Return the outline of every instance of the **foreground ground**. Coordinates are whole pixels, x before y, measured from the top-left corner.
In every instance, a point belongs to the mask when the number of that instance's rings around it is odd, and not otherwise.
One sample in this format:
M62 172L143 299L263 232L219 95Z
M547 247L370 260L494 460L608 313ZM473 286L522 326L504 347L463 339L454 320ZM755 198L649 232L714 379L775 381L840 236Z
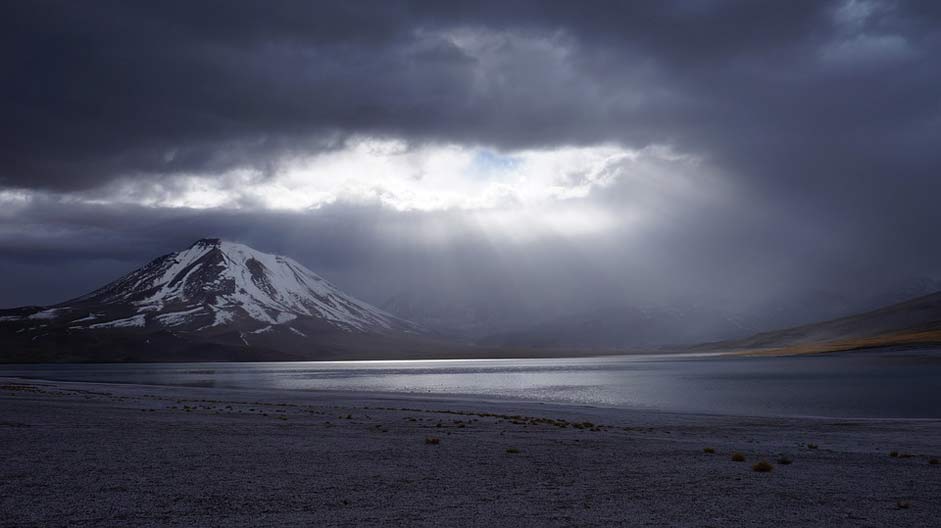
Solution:
M409 398L401 396L245 391L26 381L0 378L0 527L43 526L665 526L728 527L747 526L937 527L941 516L941 466L929 462L941 455L941 420L916 421L744 418L625 411L519 403ZM772 472L752 471L759 459L773 463ZM744 463L730 460L734 451L746 455ZM777 463L783 455L792 460L787 466Z

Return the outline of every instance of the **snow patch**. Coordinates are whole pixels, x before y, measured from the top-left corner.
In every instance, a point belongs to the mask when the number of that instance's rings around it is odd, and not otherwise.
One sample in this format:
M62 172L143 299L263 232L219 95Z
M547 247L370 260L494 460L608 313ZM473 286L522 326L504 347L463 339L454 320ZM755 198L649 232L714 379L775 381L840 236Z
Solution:
M102 314L89 313L88 316L78 319L71 321L71 323L87 322L97 320Z
M56 308L52 308L38 312L27 317L30 319L44 319L42 320L52 319L56 318L56 314L60 309Z
M155 317L159 323L165 326L179 326L190 321L191 317L190 316L196 313L204 311L204 307L201 306L188 310L174 312L158 315Z
M283 324L297 319L297 316L293 314L283 312L279 312L276 318L276 324Z
M177 274L190 265L202 255L186 255L185 257L175 262L163 275L163 276L155 281L154 286L159 286L159 289L150 297L134 304L140 305L142 310L149 310L158 311L162 309L165 302L181 298L183 294L183 288L187 280L192 274L200 269L203 264L198 264L192 267L182 278L174 283Z
M226 311L217 307L213 307L214 317L213 323L209 326L217 326L225 324L234 320L234 315L231 311Z
M141 327L145 326L145 314L140 314L123 319L120 319L107 322L90 325L88 328L96 329L103 328L118 328Z

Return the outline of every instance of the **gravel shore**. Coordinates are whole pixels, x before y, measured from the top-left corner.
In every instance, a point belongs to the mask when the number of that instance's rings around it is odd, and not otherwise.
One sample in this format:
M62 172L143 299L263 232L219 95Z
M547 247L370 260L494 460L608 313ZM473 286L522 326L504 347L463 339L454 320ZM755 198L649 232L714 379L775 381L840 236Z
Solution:
M487 526L673 526L718 527L760 526L933 527L941 520L941 465L929 463L941 455L941 420L856 420L813 418L761 418L679 414L501 401L414 397L402 395L242 390L54 382L0 378L0 527L53 526ZM752 470L759 460L772 464L770 473ZM743 453L745 462L732 461L732 453Z

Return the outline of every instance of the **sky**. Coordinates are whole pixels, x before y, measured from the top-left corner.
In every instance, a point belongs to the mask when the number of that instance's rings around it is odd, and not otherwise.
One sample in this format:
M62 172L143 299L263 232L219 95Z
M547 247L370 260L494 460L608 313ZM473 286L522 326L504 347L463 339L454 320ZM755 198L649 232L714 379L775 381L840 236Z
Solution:
M791 308L791 317L862 307L882 294L941 277L941 206L941 7L938 3L879 0L762 2L746 1L534 2L467 2L9 2L0 8L3 78L0 88L0 307L54 303L85 293L161 255L184 248L200 237L221 237L294 257L347 290L377 305L398 294L450 309L498 305L530 322L604 305L707 304L742 313Z

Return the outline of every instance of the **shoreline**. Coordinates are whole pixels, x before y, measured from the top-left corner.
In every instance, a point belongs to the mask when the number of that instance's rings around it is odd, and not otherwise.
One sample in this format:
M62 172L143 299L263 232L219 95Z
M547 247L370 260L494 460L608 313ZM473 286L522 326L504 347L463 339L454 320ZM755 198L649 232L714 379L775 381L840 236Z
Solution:
M0 358L0 366L61 365L104 365L115 364L138 365L160 365L182 363L228 364L251 363L321 363L325 364L338 363L383 363L407 361L442 362L507 361L528 360L570 360L587 359L660 357L667 358L694 358L725 357L741 355L738 350L728 351L692 351L684 349L665 348L661 350L625 350L621 349L603 350L541 349L517 355L469 356L461 357L432 355L427 357L423 356L378 359L370 357L349 359L208 359L202 358L185 359L176 358L164 361L125 360L121 361L110 360L44 361L37 362L25 361L11 361Z
M578 403L507 397L491 397L470 393L433 393L313 389L283 389L263 388L211 387L151 383L82 381L20 376L0 376L0 385L22 383L63 387L73 385L79 387L98 386L103 390L111 387L129 389L136 392L154 389L177 392L190 390L220 392L219 396L243 394L268 395L271 401L321 403L325 401L342 402L348 405L361 405L366 402L397 401L411 402L435 408L449 404L469 407L549 410L564 414L621 415L629 416L641 414L647 416L661 415L688 418L718 418L821 421L882 422L941 422L941 417L796 415L784 414L754 414L710 412L632 407L613 405Z
M941 419L847 419L705 415L512 401L488 401L364 393L254 390L50 381L0 378L0 442L8 452L0 471L0 510L6 526L268 526L304 524L327 526L633 526L637 525L758 526L784 522L789 526L930 526L941 514L941 467L928 461L941 455ZM772 463L770 474L751 471L758 460ZM746 463L730 461L732 452L744 453Z

